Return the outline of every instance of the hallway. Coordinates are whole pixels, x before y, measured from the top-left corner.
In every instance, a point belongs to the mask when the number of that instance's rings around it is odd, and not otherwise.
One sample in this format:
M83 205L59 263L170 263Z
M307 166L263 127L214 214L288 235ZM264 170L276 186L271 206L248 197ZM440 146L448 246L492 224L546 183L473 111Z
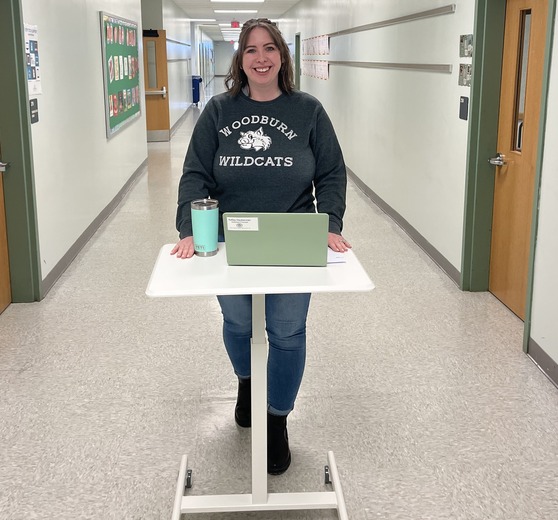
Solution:
M250 432L238 429L233 418L237 383L221 343L221 317L216 298L148 299L144 292L160 246L178 239L174 224L178 178L198 108L192 107L170 143L150 143L147 170L41 303L12 304L0 317L0 518L8 520L39 519L157 520L170 518L180 455L188 452L194 481L191 494L248 492L250 488ZM322 487L326 450L334 450L351 520L465 519L550 520L558 516L558 392L522 351L523 324L490 294L462 292L404 232L350 183L344 233L377 287L370 294L314 294L309 314L307 367L296 407L288 420L293 462L286 474L268 479L270 491L320 491ZM333 511L192 515L204 519L335 519Z

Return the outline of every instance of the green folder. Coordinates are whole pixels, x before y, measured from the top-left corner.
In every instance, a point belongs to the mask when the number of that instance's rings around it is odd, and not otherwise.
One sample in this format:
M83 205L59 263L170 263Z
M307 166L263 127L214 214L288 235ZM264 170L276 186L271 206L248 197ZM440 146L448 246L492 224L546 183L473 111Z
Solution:
M325 266L327 262L327 246L329 218L327 214L317 213L256 213L228 212L223 214L223 221L228 265L271 266Z

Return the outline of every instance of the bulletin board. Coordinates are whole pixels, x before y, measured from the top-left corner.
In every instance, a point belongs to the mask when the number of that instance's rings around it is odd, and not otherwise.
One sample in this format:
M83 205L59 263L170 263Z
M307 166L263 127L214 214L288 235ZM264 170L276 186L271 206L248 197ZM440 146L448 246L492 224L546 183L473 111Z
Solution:
M100 12L102 52L106 130L107 139L111 138L134 120L140 116L141 110L139 80L138 23L104 12Z

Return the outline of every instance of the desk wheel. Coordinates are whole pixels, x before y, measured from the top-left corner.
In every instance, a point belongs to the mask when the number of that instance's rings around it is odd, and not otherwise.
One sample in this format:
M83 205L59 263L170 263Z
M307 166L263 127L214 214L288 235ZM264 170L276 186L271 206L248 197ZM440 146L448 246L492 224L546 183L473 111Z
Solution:
M327 465L326 464L324 468L325 484L331 484L332 482L330 476L329 466Z
M192 486L192 470L188 469L187 472L185 487L189 490Z

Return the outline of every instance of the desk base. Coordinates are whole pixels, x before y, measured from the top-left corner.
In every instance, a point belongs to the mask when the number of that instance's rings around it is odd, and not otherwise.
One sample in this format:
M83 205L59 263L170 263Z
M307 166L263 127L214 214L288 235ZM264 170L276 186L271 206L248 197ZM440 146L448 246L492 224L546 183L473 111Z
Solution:
M267 501L254 503L252 494L211 495L195 496L185 496L188 471L187 455L183 455L178 476L172 520L179 520L182 513L231 512L256 511L303 510L326 509L336 509L340 520L348 520L344 498L333 452L328 451L328 475L334 491L289 493L267 493Z

